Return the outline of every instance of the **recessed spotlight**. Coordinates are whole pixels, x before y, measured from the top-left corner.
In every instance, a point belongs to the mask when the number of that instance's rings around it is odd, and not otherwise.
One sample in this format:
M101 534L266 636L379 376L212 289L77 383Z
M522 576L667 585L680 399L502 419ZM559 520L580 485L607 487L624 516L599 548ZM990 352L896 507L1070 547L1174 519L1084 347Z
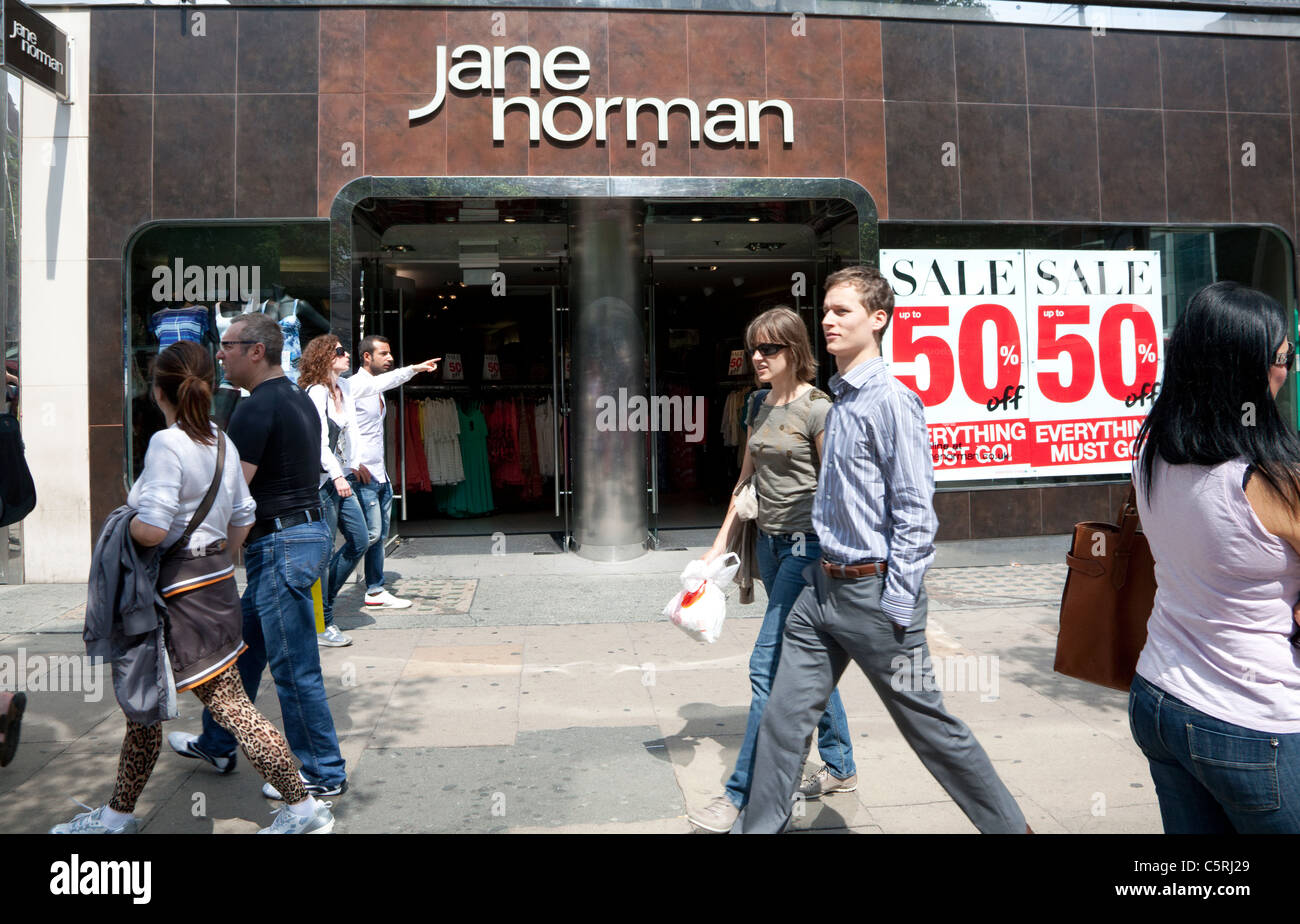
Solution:
M690 219L691 222L702 222L704 217L700 216L695 216Z
M516 219L515 218L507 217L502 220L506 223L515 223Z
M747 220L752 223L756 223L760 221L760 217L751 217Z

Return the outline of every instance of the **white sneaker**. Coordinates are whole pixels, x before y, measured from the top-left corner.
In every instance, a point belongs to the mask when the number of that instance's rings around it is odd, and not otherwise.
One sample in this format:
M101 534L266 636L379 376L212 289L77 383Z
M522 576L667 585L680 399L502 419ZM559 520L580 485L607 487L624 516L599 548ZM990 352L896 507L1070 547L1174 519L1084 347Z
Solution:
M366 592L364 599L365 608L382 608L403 609L412 606L411 601L395 597L386 590L381 590L377 592Z
M70 822L56 825L50 829L49 834L136 834L139 829L139 820L132 814L120 827L110 828L101 820L106 805L96 809L76 815ZM90 808L82 803L77 802L85 808Z
M332 832L335 820L330 809L333 803L318 801L315 812L309 816L298 816L286 805L277 810L275 820L270 827L259 830L258 834L328 834Z
M352 644L351 638L345 635L338 629L336 625L331 624L326 628L324 632L318 633L318 645L325 647L345 647Z

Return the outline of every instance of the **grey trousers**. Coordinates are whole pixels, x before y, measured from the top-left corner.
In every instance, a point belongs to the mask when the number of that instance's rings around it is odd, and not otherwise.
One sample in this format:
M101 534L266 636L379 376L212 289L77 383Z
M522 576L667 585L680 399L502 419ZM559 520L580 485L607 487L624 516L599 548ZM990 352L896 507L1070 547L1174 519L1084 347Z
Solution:
M982 833L1025 833L1026 819L967 725L948 713L933 683L925 632L928 603L923 589L909 627L899 628L879 608L884 575L849 580L829 579L817 564L804 571L809 584L796 601L787 619L780 662L758 735L749 802L741 819L742 833L779 833L788 826L810 735L850 659L859 664L902 734L924 765ZM919 661L927 666L919 684L913 678L914 653L919 649ZM901 675L904 682L890 682Z

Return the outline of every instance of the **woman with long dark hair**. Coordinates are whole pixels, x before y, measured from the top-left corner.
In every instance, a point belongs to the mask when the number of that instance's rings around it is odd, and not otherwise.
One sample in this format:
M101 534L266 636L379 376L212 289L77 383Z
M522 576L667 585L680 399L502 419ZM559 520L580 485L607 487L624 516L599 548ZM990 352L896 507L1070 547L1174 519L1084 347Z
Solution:
M132 540L140 546L167 548L159 573L159 591L166 603L166 645L177 691L192 690L218 723L237 738L248 760L287 801L266 833L330 833L334 822L329 803L316 801L304 788L285 737L249 702L235 662L243 650L241 606L229 547L239 548L255 519L255 506L242 472L238 450L208 418L212 397L213 364L207 350L184 340L160 352L155 364L152 393L169 426L151 437L140 476L128 495L127 505L137 512L128 526ZM162 739L161 724L145 725L128 719L114 791L108 803L51 829L51 833L135 834L140 824L132 813L156 762ZM214 478L224 442L224 458L219 484L209 511L183 548L171 550L201 506Z
M696 828L715 833L729 831L748 799L758 731L776 673L787 615L804 587L803 569L820 561L821 551L811 518L830 396L810 384L817 368L806 326L792 309L781 305L757 315L746 329L745 340L761 389L751 398L747 422L747 442L737 488L752 477L757 499L757 565L769 601L750 661L751 705L745 734L736 765L723 793L687 817ZM800 792L807 798L856 790L857 778L846 714L836 689L818 726L818 751L825 765L800 785ZM703 558L711 560L725 553L736 514L735 491L717 538Z
M1300 652L1293 644L1300 593L1300 439L1281 417L1274 399L1295 362L1294 321L1277 302L1265 294L1229 281L1205 287L1194 295L1170 338L1160 393L1139 433L1134 475L1140 517L1154 556L1158 589L1129 699L1131 731L1149 761L1166 833L1300 833Z
M367 551L369 536L364 512L354 490L356 479L352 459L358 444L358 429L354 404L345 380L339 376L350 369L349 354L335 335L325 334L312 339L302 354L298 383L312 401L321 417L322 437L319 494L332 544L336 527L341 530L345 542L331 557L322 577L322 592L324 631L318 634L319 645L330 647L345 647L352 641L336 627L333 612L335 598Z

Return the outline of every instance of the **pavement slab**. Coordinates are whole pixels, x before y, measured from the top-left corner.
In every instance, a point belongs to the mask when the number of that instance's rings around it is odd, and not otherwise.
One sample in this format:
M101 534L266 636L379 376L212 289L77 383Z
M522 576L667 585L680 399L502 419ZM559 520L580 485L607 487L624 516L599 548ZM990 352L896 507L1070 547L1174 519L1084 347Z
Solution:
M622 728L573 728L539 732L520 732L515 747L372 747L352 773L352 790L335 811L341 833L503 833L515 828L554 830L575 826L661 824L681 815L681 797L666 757L646 747L661 742L653 725ZM612 781L636 781L635 785L611 785Z
M686 833L686 812L722 793L741 745L750 706L748 663L767 602L760 584L753 603L741 606L733 589L722 635L713 645L696 642L661 616L662 605L679 589L678 574L703 548L653 552L629 563L593 563L573 555L535 554L526 537L508 536L505 555L489 554L486 537L470 537L439 555L439 539L406 540L388 562L388 588L414 602L408 610L362 610L363 585L353 582L340 594L335 616L353 645L320 649L322 673L350 777L350 791L334 800L339 832ZM1065 538L943 544L926 584L932 603L926 630L933 670L951 712L969 724L1035 829L1044 833L1159 832L1159 810L1145 759L1128 734L1126 693L1095 687L1052 672ZM65 678L50 689L32 690L15 763L0 771L0 832L40 832L78 812L69 795L95 804L108 796L125 723L105 675L97 695ZM840 682L858 766L859 789L807 803L791 830L811 833L961 833L975 830L902 739L874 688L851 666ZM229 777L172 753L166 745L139 808L146 833L244 833L267 825L276 806L260 796L261 780L243 758ZM0 586L0 677L16 682L19 659L80 656L85 586ZM180 717L165 730L198 731L200 705L183 695ZM279 704L269 674L262 677L258 708L279 725ZM814 744L805 773L821 766Z

